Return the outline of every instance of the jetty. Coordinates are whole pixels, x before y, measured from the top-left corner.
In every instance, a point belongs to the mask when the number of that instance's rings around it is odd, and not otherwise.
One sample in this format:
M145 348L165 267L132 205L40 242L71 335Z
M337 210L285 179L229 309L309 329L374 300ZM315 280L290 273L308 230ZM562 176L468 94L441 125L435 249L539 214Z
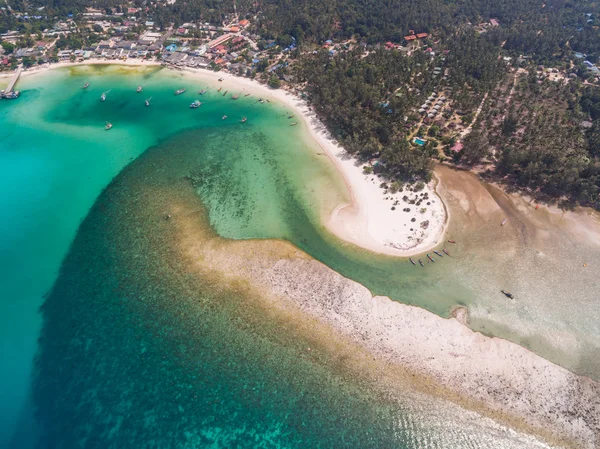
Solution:
M15 99L20 95L20 91L15 91L14 88L20 77L22 70L22 66L19 66L10 81L8 87L4 90L0 92L0 99Z

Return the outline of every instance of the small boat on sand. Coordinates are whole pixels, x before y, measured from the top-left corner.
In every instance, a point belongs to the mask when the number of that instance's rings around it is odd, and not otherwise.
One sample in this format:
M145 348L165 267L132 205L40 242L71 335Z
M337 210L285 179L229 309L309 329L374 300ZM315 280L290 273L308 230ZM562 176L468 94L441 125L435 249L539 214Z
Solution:
M447 250L443 249L443 251L446 255L450 256L449 252Z
M150 101L152 98L151 96L150 98L145 100L145 104L146 106L150 106Z
M413 265L417 265L416 264L412 258L409 258L409 260Z
M427 254L427 257L429 260L430 261L433 263L435 263L435 260L429 255L431 254Z
M433 250L434 253L440 257L443 257L443 255L439 252L437 250Z
M289 125L290 126L295 126L299 123L298 122L294 122Z
M198 100L196 100L190 104L190 108L193 109L195 109L201 106L202 103Z
M205 89L204 89L200 91L199 94L199 95L203 95L206 94L207 90Z
M106 121L105 130L109 130L114 126L111 123L107 122Z
M222 90L222 87L218 87L220 88L216 91L219 92Z
M225 79L222 78L219 78L218 81L221 82Z
M136 90L137 94L138 93L142 92L143 89L142 86L138 86Z
M83 86L82 89L87 89L90 85L87 81Z
M448 240L448 244L449 243L455 244L457 242L454 240Z
M241 123L245 123L247 121L247 117L243 117L240 121Z
M421 259L418 260L418 261L421 266L424 267L424 265Z
M222 117L222 121L223 120L227 119L227 115L223 115Z
M183 94L186 90L186 88L180 88L182 89L178 89L175 93L175 95L179 95Z
M243 96L247 97L251 94L249 93L248 93Z
M507 222L508 221L507 218L504 218L502 222L501 221L501 226L504 226Z
M514 298L513 294L504 290L501 290L502 293L507 297L511 299L515 299Z

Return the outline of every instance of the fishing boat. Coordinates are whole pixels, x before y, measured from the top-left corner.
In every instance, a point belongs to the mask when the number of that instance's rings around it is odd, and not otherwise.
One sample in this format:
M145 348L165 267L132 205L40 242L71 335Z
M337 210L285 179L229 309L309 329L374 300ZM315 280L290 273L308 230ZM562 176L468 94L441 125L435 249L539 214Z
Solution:
M136 90L137 94L138 93L142 92L143 89L142 86L138 86Z
M221 82L223 81L223 78L219 78L218 81Z
M501 226L504 226L506 224L507 220L507 218L503 218L505 219L501 222Z
M90 85L87 81L83 86L82 89L87 89Z
M207 90L205 89L202 90L198 93L201 95L202 95L206 94Z
M230 98L232 98L232 100L236 100L240 97L238 95L234 95Z
M226 96L228 92L228 90L226 90L223 95L224 96Z
M106 121L105 130L109 130L114 126L111 123L107 122Z
M504 290L501 290L502 293L507 297L511 299L515 299L514 298L513 294Z
M290 126L295 126L299 123L298 122L294 122L289 125Z
M443 255L439 252L437 250L433 250L434 253L440 257L443 257Z
M150 101L152 98L151 96L150 98L145 100L145 104L147 107L150 106Z
M247 97L251 94L249 93L248 93L243 96Z
M182 88L178 90L175 93L175 95L179 95L183 94L186 90L186 88Z
M421 259L418 260L418 261L421 266L424 267L424 265Z
M457 242L454 240L448 240L449 243L455 244Z
M446 255L450 256L449 252L447 250L443 249L443 251Z
M435 260L429 255L431 254L427 254L427 257L429 260L430 261L433 263L435 263Z
M241 123L245 123L247 120L246 116L245 118L244 116L240 121Z
M222 90L222 87L218 87L220 88L216 91L219 92Z
M195 100L195 101L191 103L189 107L193 109L195 109L201 106L202 103L198 100Z
M222 121L223 120L227 119L227 115L223 115L222 117Z
M415 261L411 258L409 258L409 261L414 265L416 265Z
M290 119L294 117L293 115L290 115L286 118Z

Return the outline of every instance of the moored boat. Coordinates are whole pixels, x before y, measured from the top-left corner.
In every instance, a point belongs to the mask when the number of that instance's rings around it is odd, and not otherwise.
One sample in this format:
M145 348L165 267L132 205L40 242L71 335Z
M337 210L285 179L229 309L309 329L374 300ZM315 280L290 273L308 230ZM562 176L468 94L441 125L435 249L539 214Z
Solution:
M222 90L222 87L218 87L220 88L216 91L219 92Z
M245 123L247 121L247 117L243 117L240 121L241 123Z
M109 130L114 126L111 123L107 122L106 121L105 130Z
M190 104L190 108L195 109L201 106L202 103L198 100L196 100Z
M409 261L414 265L416 265L415 261L411 258L409 258Z
M205 89L202 90L198 93L201 95L202 95L206 94L207 90Z
M230 98L233 100L237 100L239 97L238 95L234 95Z
M513 294L504 290L501 290L502 293L507 297L511 299L515 299L514 298Z
M294 122L289 125L290 126L295 126L299 123L298 122Z
M223 115L222 117L222 121L223 120L227 119L227 115Z
M290 119L294 117L294 115L290 115L286 118Z
M428 260L432 262L433 263L435 263L435 260L429 255L431 254L427 254L427 256Z
M424 264L422 260L420 258L418 261L421 266L424 267Z
M107 94L111 91L110 90L103 92L101 95L100 99L103 103L106 100L107 96Z
M221 82L223 81L223 78L219 78L218 81Z
M142 92L143 89L142 86L138 86L136 90L137 94L138 93Z
M450 256L449 252L447 250L443 249L443 251L446 255Z
M437 250L433 250L434 253L440 257L443 257L443 255L439 252Z
M224 96L226 96L228 92L228 90L226 90L223 95Z
M507 222L507 218L504 218L502 222L501 221L501 226L504 226Z
M243 96L247 97L251 94L249 93L248 93Z
M145 106L150 106L150 101L152 98L151 96L150 98L145 100Z
M448 240L449 243L455 244L457 242L454 240Z
M183 94L186 90L186 88L180 88L182 89L178 89L175 93L175 95L179 95Z
M90 86L89 82L87 82L83 85L82 89L86 89Z

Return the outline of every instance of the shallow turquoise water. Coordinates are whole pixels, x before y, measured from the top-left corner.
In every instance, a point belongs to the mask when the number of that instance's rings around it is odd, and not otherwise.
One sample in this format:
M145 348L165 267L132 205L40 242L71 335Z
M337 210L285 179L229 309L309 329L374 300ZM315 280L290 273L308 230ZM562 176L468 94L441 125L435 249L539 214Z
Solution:
M320 212L345 197L331 167L308 147L299 128L290 129L283 109L244 97L234 102L211 90L197 111L186 107L204 85L186 80L178 73L95 67L25 78L20 87L25 93L17 102L0 102L0 122L5 133L0 136L0 195L3 231L0 235L0 318L2 375L0 390L2 397L0 447L5 447L20 426L12 447L22 448L34 436L30 410L37 407L47 447L443 447L521 447L538 444L460 411L442 404L421 399L415 412L411 400L372 399L369 389L325 363L297 362L302 357L289 341L279 341L273 323L253 321L245 324L241 297L220 290L209 279L191 280L175 262L167 264L168 234L156 221L156 203L186 191L186 176L199 195L187 198L193 211L205 204L212 227L227 238L285 238L345 275L358 280L376 292L444 314L452 304L473 302L474 294L440 266L419 272L403 261L372 255L330 237L319 223ZM157 146L132 165L100 199L78 233L78 227L101 192L124 167L153 145ZM33 355L38 350L34 397L28 402ZM74 237L78 235L50 296L45 300ZM42 317L36 312L43 302L44 333L37 347ZM185 84L190 91L177 98L172 92ZM105 120L116 125L110 132L103 131ZM101 92L110 90L106 103L99 102ZM146 109L142 100L151 96L152 107ZM86 91L79 88L86 80L92 84ZM134 93L138 84L144 85L144 93ZM243 116L250 117L245 125L237 121ZM218 309L217 299L230 306ZM458 426L456 433L443 426Z

